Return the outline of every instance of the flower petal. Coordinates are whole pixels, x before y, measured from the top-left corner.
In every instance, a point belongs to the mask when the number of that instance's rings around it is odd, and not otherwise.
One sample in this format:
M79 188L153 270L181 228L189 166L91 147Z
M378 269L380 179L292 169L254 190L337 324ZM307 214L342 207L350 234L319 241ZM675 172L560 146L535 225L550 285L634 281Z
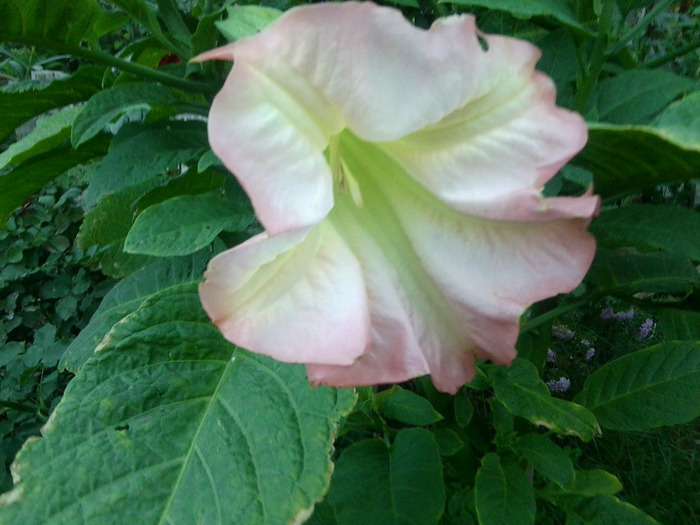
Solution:
M397 10L366 3L347 2L300 7L287 12L261 33L199 56L198 60L235 59L233 70L213 104L209 124L212 148L246 189L263 226L272 234L318 223L332 207L332 179L322 153L328 145L328 137L347 127L366 141L391 141L415 133L393 145L391 150L413 176L450 203L466 205L477 199L476 209L485 196L509 194L515 189L530 191L530 201L536 200L540 186L585 142L586 133L581 120L562 110L554 110L552 88L542 75L532 75L539 51L528 42L488 35L489 51L482 50L473 16L441 18L427 32L412 25ZM510 210L524 197L519 194L499 209ZM464 165L474 166L473 177L464 175ZM475 140L463 141L474 134Z
M315 96L306 83L291 74L286 76L278 71L285 79L284 83L274 80L243 60L237 58L234 70L213 102L208 123L209 137L213 151L235 175L249 196L258 218L268 232L272 234L312 226L320 221L333 206L332 177L326 160L322 152L328 144L328 136L343 127L334 111L321 96ZM227 50L232 52L235 48L228 46Z
M312 381L338 386L386 381L401 381L413 376L399 374L395 363L410 359L419 362L415 354L420 353L437 387L452 393L473 376L475 354L505 365L513 359L519 330L519 319L526 307L535 301L571 290L579 284L590 265L595 249L594 239L586 231L588 219L553 219L534 222L494 221L459 213L428 192L376 145L367 144L345 131L340 142L347 175L356 181L363 205L358 207L352 197L340 194L328 219L340 233L359 259L366 277L372 327L381 327L384 335L377 338L374 331L368 352L347 369L314 366L307 368ZM381 307L385 297L391 297L391 308ZM384 310L392 313L392 323L385 322L386 317Z
M538 72L533 72L534 64L529 64L526 69L510 75L502 74L513 70L512 65L488 77L488 90L481 97L469 101L460 109L437 124L382 146L407 172L446 203L458 210L475 216L505 220L541 221L559 217L590 217L598 208L597 196L581 199L564 205L556 199L543 199L541 192L543 186L561 167L583 147L587 138L586 122L577 114L555 106L555 87L550 79ZM498 54L485 60L511 60L502 48L510 50L516 45L508 38L489 36L489 53Z
M369 320L367 298L361 269L354 255L330 226L323 223L316 228L271 236L264 233L212 259L200 289L200 298L206 312L228 340L252 351L268 355L287 362L351 364L365 351L369 338Z

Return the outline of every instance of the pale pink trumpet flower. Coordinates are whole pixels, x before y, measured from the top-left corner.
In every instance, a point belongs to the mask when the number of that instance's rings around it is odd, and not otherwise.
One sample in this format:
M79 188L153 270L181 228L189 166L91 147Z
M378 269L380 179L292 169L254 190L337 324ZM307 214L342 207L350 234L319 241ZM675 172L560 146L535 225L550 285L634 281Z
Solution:
M586 126L578 114L556 107L553 81L533 68L541 53L532 44L511 38L480 34L471 15L438 19L428 31L413 27L397 10L368 3L323 3L291 9L258 34L200 55L197 60L225 59L235 61L230 75L213 102L209 118L209 137L213 150L236 177L249 196L264 232L212 259L199 290L203 307L226 338L241 347L289 362L305 363L311 383L346 387L398 382L429 373L438 389L453 393L475 375L475 356L506 365L515 357L520 315L533 302L572 290L580 283L591 262L596 247L586 228L599 205L598 198L589 194L578 198L543 198L541 188L586 143Z

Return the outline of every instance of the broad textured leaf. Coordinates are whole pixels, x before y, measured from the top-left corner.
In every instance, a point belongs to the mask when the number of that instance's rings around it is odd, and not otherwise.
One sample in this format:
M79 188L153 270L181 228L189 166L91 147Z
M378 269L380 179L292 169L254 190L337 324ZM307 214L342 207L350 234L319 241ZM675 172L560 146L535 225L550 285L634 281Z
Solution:
M0 5L0 40L13 42L31 46L65 49L64 44L76 47L83 41L97 19L100 9L97 0L1 0Z
M467 427L471 421L475 410L473 405L469 397L466 388L461 388L454 397L454 410L455 420L460 427Z
M62 356L61 367L76 372L93 354L97 346L116 323L139 308L148 297L158 292L189 284L195 284L201 281L207 263L215 253L212 249L208 248L188 256L177 258L170 258L159 260L119 281L105 296L87 325L71 343Z
M241 205L224 198L220 192L210 192L197 195L186 195L175 197L147 208L137 217L125 240L124 250L129 253L163 256L186 255L209 245L221 231L243 231L254 221L254 215L252 210L247 204Z
M700 149L700 91L697 91L670 105L663 112L652 125L662 131L665 135L679 143L695 148L696 150Z
M456 453L463 448L464 442L456 432L448 428L437 428L431 430L432 433L435 440L438 445L441 456L450 456Z
M565 502L559 502L567 514L567 525L653 525L659 523L639 509L628 503L624 502L613 496L597 496L593 498L571 498Z
M104 129L106 125L118 116L130 110L141 109L148 111L155 105L163 105L172 104L178 99L170 88L152 83L131 83L127 84L121 84L104 90L91 97L80 116L76 119L72 131L71 141L75 148L96 135Z
M512 450L519 456L525 458L528 462L541 475L554 482L561 487L564 488L572 484L574 480L574 470L572 462L567 453L545 436L532 433L530 433L516 439L511 446Z
M571 32L564 28L547 31L545 37L535 42L542 52L542 56L537 65L537 69L545 73L553 79L557 87L557 105L565 107L572 107L575 97L575 80L579 70L576 55L577 49Z
M603 427L616 430L644 430L660 426L680 424L700 416L700 341L674 341L659 344L632 353L608 363L589 376L576 400L594 413Z
M384 416L404 423L421 426L432 424L444 418L437 412L426 398L422 397L415 393L404 389L398 389L396 392L389 396L379 405L378 410Z
M0 172L10 166L19 164L59 146L70 137L71 127L76 118L83 109L79 106L69 106L56 113L37 119L36 128L20 140L10 145L7 150L0 154Z
M169 36L173 37L177 42L187 48L191 37L191 32L187 26L183 18L178 4L182 3L175 0L157 0L158 12L159 16L162 20Z
M229 175L213 170L208 170L204 172L197 172L197 170L191 168L181 176L172 178L167 181L166 185L155 188L147 193L136 202L136 212L140 213L149 207L175 197L185 195L196 195L216 190L225 190L227 186L233 182L233 178Z
M476 509L480 525L510 525L517 524L521 525L534 524L536 507L533 488L525 474L518 465L504 459L493 453L488 453L483 458L481 467L476 474L474 494Z
M27 162L20 165L7 174L0 176L0 227L4 228L9 217L25 200L38 191L46 184L73 167L103 155L107 151L108 141L97 138L85 144L78 150L73 150L67 141L62 145L34 158Z
M694 84L692 80L674 74L668 71L660 70L636 70L624 72L608 80L599 83L591 98L591 111L602 121L618 124L644 124L648 122L671 102L684 92L692 88Z
M216 27L229 42L242 38L256 34L280 16L282 11L270 7L251 5L244 6L233 6L227 9L227 19L215 23Z
M687 294L699 283L700 278L693 265L687 258L664 254L640 254L615 251L599 248L586 279L608 293L631 295L638 292Z
M609 248L635 247L643 252L661 250L678 254L700 261L700 213L684 208L668 205L632 205L603 211L590 227L599 244Z
M517 357L508 369L495 368L491 378L496 398L513 414L526 419L536 425L545 427L559 434L574 435L586 442L599 434L599 427L593 414L582 406L560 399L552 397L546 385L540 378L536 367L528 361Z
M103 158L97 171L90 181L86 198L88 205L93 205L102 197L141 183L148 182L158 185L167 182L169 169L175 171L179 174L182 164L195 161L208 147L205 123L197 121L188 122L161 122L151 125L135 124L124 126L112 141L108 154Z
M687 180L696 177L700 170L700 146L677 140L677 135L666 134L663 130L640 126L618 126L610 124L589 124L589 139L587 144L579 155L574 158L572 162L591 171L595 177L595 191L605 197L645 189L661 184Z
M550 16L569 26L576 27L582 27L573 13L565 3L558 0L439 0L439 3L448 3L453 5L486 7L486 8L505 11L517 17L529 18L535 16Z
M5 505L0 511L0 523L88 525L161 524L287 524L309 515L314 502L322 497L328 486L332 468L330 454L339 419L351 409L354 399L353 391L309 387L303 366L286 364L240 350L226 342L201 310L195 288L153 297L113 329L108 343L74 378L43 432L45 437L28 442L18 456L14 468L22 480L4 499Z
M575 471L573 483L565 488L563 491L556 491L556 493L565 493L571 495L594 497L600 495L614 495L621 491L623 487L618 478L606 471L602 470L589 470L587 471Z
M190 55L195 56L213 48L218 47L220 36L216 29L215 25L222 17L224 9L218 8L219 9L205 16L200 17L196 30L190 40ZM207 68L204 64L202 67ZM213 67L211 64L208 67Z
M660 330L667 340L700 340L700 311L686 311L667 308L662 310L658 314L658 325Z
M336 463L328 499L334 508L338 525L424 525L437 524L444 508L445 492L442 476L442 468L438 448L430 432L422 429L414 428L399 430L390 448L381 440L374 439L361 441L345 449Z
M134 222L134 215L133 206L138 197L153 187L157 182L152 181L133 186L103 198L96 207L86 214L76 239L76 244L82 249L87 251L91 246L98 246L98 251L94 257L100 263L102 271L107 275L114 277L123 277L149 264L152 260L150 256L128 254L123 251L124 241Z
M80 69L69 78L55 80L48 84L40 87L35 86L25 90L18 91L0 90L0 140L4 139L19 126L31 118L49 110L85 100L95 93L100 90L104 73L104 69L92 66L87 66Z

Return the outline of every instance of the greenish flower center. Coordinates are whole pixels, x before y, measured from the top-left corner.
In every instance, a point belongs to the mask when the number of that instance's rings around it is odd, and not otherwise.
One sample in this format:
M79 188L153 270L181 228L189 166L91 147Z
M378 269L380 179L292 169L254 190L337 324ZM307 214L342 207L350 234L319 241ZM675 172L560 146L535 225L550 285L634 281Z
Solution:
M348 168L342 158L341 151L341 135L347 132L344 131L337 135L330 137L329 144L327 151L327 156L333 179L335 190L341 193L349 193L353 201L358 208L363 208L363 202L359 183Z

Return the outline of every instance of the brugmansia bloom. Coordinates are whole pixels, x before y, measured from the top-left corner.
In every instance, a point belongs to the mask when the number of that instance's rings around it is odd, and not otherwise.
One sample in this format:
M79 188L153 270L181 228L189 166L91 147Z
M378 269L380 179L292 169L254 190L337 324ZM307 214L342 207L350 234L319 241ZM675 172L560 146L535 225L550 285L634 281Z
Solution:
M577 287L589 266L596 246L585 229L598 206L597 197L543 198L541 188L586 142L586 128L580 116L556 106L552 80L533 69L541 53L527 42L479 33L471 16L456 16L437 20L429 30L416 29L396 10L367 3L324 3L290 10L257 35L206 53L198 58L234 60L233 69L210 109L209 134L212 148L246 190L265 232L212 259L200 291L202 306L227 339L245 348L289 362L305 363L312 383L345 386L397 382L429 373L438 389L452 393L475 375L475 356L506 364L514 358L521 314L531 303Z

